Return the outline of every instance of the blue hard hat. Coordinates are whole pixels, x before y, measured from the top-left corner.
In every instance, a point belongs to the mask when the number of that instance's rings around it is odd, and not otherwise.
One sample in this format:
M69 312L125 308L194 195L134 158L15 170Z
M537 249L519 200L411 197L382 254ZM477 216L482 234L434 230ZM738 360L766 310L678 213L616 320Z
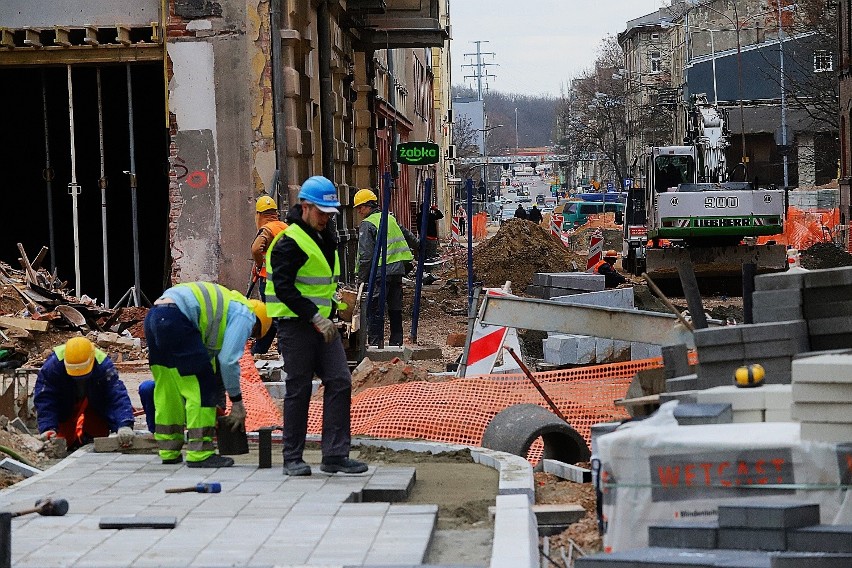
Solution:
M339 213L337 208L341 206L337 196L337 191L332 182L328 179L322 176L312 176L302 184L298 197L300 200L304 200L317 206L317 208L326 213Z

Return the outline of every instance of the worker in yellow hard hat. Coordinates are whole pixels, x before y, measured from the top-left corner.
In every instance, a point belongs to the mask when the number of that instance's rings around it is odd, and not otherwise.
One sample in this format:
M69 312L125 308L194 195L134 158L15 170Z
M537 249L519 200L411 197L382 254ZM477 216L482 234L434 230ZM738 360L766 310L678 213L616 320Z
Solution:
M214 453L213 438L217 418L217 407L224 406L222 385L232 403L227 419L233 431L244 429L246 414L240 383L240 362L249 336L261 337L269 331L271 320L263 302L247 299L240 293L209 282L181 283L165 291L155 302L145 319L144 327L149 353L149 363L153 376L154 437L159 447L159 454L164 464L177 464L183 461L181 451L186 435L187 449L186 456L187 466L193 468L214 468L233 466L233 459Z
M603 254L603 258L594 265L592 272L596 274L601 274L605 276L605 288L614 288L623 283L626 282L626 278L616 271L614 265L619 256L617 251L610 249Z
M417 238L409 231L398 223L391 213L387 214L386 278L386 298L390 328L389 345L403 345L402 308L402 300L403 294L402 279L410 270L414 258L410 248L417 248L418 243ZM359 227L358 253L356 258L357 276L361 282L368 282L375 248L378 240L378 228L380 224L381 212L376 194L371 189L361 189L354 195L353 202L356 211L363 219ZM381 286L378 282L374 286L368 328L368 343L376 346L383 331L382 318L384 307L377 305ZM384 260L379 256L377 263L377 274Z
M279 219L278 205L269 195L262 195L256 201L256 212L255 216L257 232L251 247L252 256L255 263L252 270L252 280L257 288L262 302L266 301L265 291L267 275L265 264L266 253L275 236L287 228L287 224ZM251 350L252 354L263 354L267 353L276 336L276 326L274 320L268 333L254 342Z
M85 337L75 337L54 349L39 371L34 391L34 403L40 435L45 440L58 436L65 439L68 449L72 450L91 442L96 437L108 436L110 432L116 432L121 446L131 446L134 435L133 429L134 419L130 398L110 358Z

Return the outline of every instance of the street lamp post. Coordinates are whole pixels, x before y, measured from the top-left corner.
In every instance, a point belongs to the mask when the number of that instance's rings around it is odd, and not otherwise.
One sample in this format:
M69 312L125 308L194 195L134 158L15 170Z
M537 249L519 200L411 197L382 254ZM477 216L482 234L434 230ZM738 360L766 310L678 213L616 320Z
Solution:
M515 114L515 138L516 144L515 149L517 154L519 150L518 124L518 109L516 106L514 110Z

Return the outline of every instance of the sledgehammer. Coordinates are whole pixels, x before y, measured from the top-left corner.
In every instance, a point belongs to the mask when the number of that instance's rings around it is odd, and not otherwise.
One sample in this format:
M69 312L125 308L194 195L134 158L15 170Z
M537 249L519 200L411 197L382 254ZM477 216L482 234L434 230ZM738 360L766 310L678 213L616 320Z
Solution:
M12 517L17 517L28 514L35 513L44 516L63 516L68 512L69 508L67 500L63 499L51 499L49 498L36 501L35 506L32 508L10 513Z
M203 482L190 487L176 488L170 488L165 490L166 493L182 493L186 492L209 493L221 493L221 484L218 482Z

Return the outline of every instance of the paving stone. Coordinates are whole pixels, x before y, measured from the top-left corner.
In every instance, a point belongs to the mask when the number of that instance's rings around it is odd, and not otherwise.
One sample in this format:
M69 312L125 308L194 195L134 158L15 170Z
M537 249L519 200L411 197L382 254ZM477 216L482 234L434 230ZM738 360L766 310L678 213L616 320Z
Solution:
M790 321L760 324L751 324L738 326L742 332L743 341L747 342L768 341L783 339L794 338L800 336L807 336L808 332L807 323L805 320L792 320Z
M841 316L852 317L852 300L839 300L819 302L815 298L803 307L803 315L805 319L817 319ZM849 288L849 296L852 297L852 287Z
M559 365L576 364L589 364L595 362L596 344L596 339L588 336L576 335L550 335L544 342L543 348L545 362Z
M661 346L659 345L639 342L631 342L630 347L630 360L641 360L650 358L661 357Z
M836 286L819 288L803 289L803 310L812 305L821 305L832 304L836 302L843 302L848 301L852 292L852 286L845 285L841 286Z
M757 359L746 362L749 363L758 363L763 366L765 373L764 380L766 384L792 384L792 374L791 369L792 357L787 356L773 358L767 357Z
M415 483L416 477L416 467L406 467L386 468L378 468L361 491L362 502L397 502L407 500Z
M789 414L789 410L792 403L792 385L788 384L783 385L765 384L760 389L764 395L765 408L768 410L772 409L777 410L786 410Z
M739 502L730 504L719 504L718 509L718 523L720 528L779 529L787 529L819 525L819 505L815 503L787 502L772 502L760 500L744 500ZM781 548L775 550L785 550Z
M753 307L793 307L802 305L802 290L798 288L786 288L788 289L757 291L753 292L752 297Z
M755 277L755 291L793 289L803 288L803 281L804 283L803 273L798 273L785 272L781 273L759 275Z
M539 525L561 525L565 527L585 517L586 511L582 506L573 504L537 504L532 506L532 510Z
M568 289L589 291L590 292L601 291L605 289L605 276L597 274L576 272L577 273L559 273L550 275L548 286L552 288L564 288Z
M764 422L792 422L793 420L789 409L785 410L777 409L766 409L764 412Z
M852 424L836 424L805 422L801 422L801 439L806 440L820 441L832 443L852 442Z
M694 340L697 347L738 344L743 341L741 330L742 326L723 326L718 327L695 330L694 335Z
M552 300L565 304L631 309L635 307L633 288L619 288L615 289L553 297Z
M730 404L713 403L709 404L688 404L680 403L674 410L674 417L680 426L711 424L726 424L733 422L733 415ZM661 544L658 546L665 546Z
M792 397L795 402L848 403L852 403L852 385L847 384L825 383L810 383L794 381L792 385Z
M791 417L797 421L803 422L820 423L835 423L844 424L852 423L852 413L848 404L838 403L807 403L799 402L793 404L790 410Z
M699 360L697 367L697 372L699 379L699 389L708 389L721 386L733 386L734 380L733 381L734 372L743 364L742 361L727 361L712 363L703 363Z
M792 376L795 383L829 383L852 384L852 355L823 355L797 359L792 362Z
M739 362L743 361L745 354L745 348L742 342L738 343L721 345L713 345L697 346L698 357L699 363L713 363L733 361Z
M764 410L744 410L742 411L737 411L733 412L732 423L759 423L765 421Z
M745 389L730 385L703 390L696 393L696 398L699 403L706 404L717 403L730 404L733 412L753 410L763 410L765 407L765 397L763 387L749 388Z
M775 554L771 556L770 568L849 568L852 564L852 554L838 554L809 552L785 552L783 553Z
M666 379L666 389L667 393L672 393L696 390L698 387L699 381L697 373L682 376Z
M852 553L852 525L817 525L788 530L788 550L795 551L834 552Z
M427 360L438 359L443 356L443 352L440 346L434 345L393 346L392 346L386 345L382 350L375 347L368 347L365 355L373 361L390 361L396 357L407 360ZM406 351L411 351L410 356L406 357Z
M672 548L715 549L717 545L718 523L694 523L678 521L667 523L651 525L649 529L649 546L653 547Z
M545 294L546 287L538 285L528 285L525 289L525 293L531 296L538 298L544 298Z
M852 267L841 267L837 268L812 270L805 273L803 278L804 288L817 288L852 285Z
M749 528L737 527L739 528L720 528L718 534L718 547L726 549L745 550L778 551L786 549L786 533L784 529L771 529Z
M816 335L810 336L810 347L813 351L836 350L840 349L847 350L852 347L850 341L852 338L852 334L839 334L835 335Z
M806 319L802 306L774 307L759 306L753 308L753 319L754 323L771 323L778 322L801 319Z
M818 319L812 318L808 320L808 329L811 336L833 335L842 334L848 334L852 333L852 319L848 316L844 315L837 317L830 317ZM852 338L849 343L852 344Z
M541 461L544 472L552 474L558 477L578 483L586 483L591 481L591 470L574 465L551 459L544 459Z
M745 550L711 550L650 547L582 557L575 560L575 568L715 568L723 566L727 568L769 568L769 555L765 553Z
M807 349L807 335L802 340L790 339L784 339L754 342L745 342L743 346L743 358L747 360L762 358L769 358L781 355L788 356L792 356L804 351Z

